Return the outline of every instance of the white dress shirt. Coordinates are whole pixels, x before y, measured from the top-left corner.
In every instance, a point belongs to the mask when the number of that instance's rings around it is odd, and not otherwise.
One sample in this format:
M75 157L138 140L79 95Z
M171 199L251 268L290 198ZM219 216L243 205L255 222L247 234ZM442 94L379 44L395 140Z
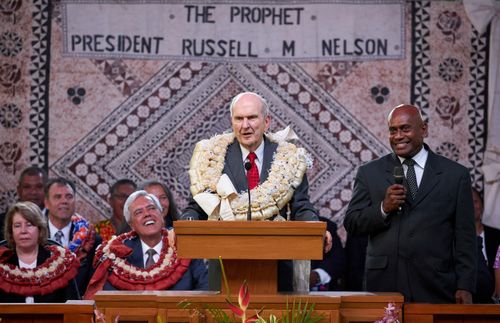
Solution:
M63 232L63 237L61 238L62 246L66 248L69 244L70 231L72 222L70 221L64 228L60 229L59 229L53 225L49 219L48 221L50 234L50 238L55 241L57 241L55 237L55 234L59 231Z
M160 242L152 248L148 246L145 242L141 240L141 244L143 253L143 260L144 268L146 267L146 263L149 256L147 253L147 252L149 249L153 249L157 252L156 253L153 257L155 263L159 261L160 255L161 249L162 251L163 242L161 239Z

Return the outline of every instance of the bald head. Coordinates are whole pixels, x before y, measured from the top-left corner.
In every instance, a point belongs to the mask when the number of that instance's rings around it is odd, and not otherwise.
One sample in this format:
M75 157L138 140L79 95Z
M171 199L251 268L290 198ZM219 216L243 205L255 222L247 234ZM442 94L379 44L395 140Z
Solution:
M389 137L391 147L396 155L405 158L410 158L417 154L422 149L424 140L428 135L427 125L423 120L420 110L416 106L403 104L394 108L388 115Z
M394 112L399 109L402 109L408 113L413 114L418 114L418 118L419 118L421 122L423 122L423 118L420 109L412 105L404 104L400 104L394 108L389 112L387 120L388 122L389 123L391 119Z

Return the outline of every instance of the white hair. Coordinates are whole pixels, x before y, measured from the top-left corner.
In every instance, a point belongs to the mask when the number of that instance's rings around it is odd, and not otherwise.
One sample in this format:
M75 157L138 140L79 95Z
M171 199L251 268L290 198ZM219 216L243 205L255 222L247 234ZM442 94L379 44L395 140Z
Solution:
M233 110L234 106L239 100L242 96L247 95L252 95L256 97L260 100L262 104L262 108L263 116L267 117L269 113L269 106L267 100L266 100L260 95L254 92L242 92L238 94L231 100L230 107L230 112L231 118L233 115Z
M129 223L130 223L131 216L130 209L131 204L138 198L141 197L145 197L151 200L159 211L162 212L162 208L160 203L158 199L154 195L149 193L144 190L139 190L134 192L127 198L127 199L124 205L124 211L123 209L124 216L128 224Z

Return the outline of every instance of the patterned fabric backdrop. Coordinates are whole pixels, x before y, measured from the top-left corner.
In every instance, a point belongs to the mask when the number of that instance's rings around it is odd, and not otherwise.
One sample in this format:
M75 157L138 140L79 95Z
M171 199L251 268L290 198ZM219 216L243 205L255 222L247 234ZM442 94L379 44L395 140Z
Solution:
M482 188L481 165L484 151L488 34L478 35L471 25L460 2L414 1L406 3L406 56L404 60L360 62L330 62L270 64L221 64L217 63L132 60L93 60L62 57L62 33L60 5L57 1L39 0L28 1L12 0L1 8L0 51L2 58L0 66L0 212L17 199L15 189L20 169L33 164L47 167L50 175L67 177L77 184L78 211L94 222L111 215L106 200L112 182L126 177L138 182L148 179L160 179L170 186L179 205L183 207L190 195L187 170L195 142L230 129L228 102L238 92L247 90L261 93L271 104L272 130L278 130L290 124L301 138L299 143L314 156L314 167L308 172L311 198L321 215L341 224L351 193L351 186L358 166L388 152L386 115L396 104L412 102L422 108L430 126L430 136L427 141L433 150L469 167L474 185Z

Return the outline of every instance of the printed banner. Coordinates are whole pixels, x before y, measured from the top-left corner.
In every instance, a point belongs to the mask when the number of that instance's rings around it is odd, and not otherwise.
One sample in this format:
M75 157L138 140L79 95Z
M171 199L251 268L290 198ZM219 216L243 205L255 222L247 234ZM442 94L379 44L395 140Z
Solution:
M171 3L118 2L96 1L63 1L63 55L71 57L153 59L249 62L293 61L404 59L404 1L373 2L369 1L358 2L352 1L338 3L304 2L237 2L196 4L191 2Z

